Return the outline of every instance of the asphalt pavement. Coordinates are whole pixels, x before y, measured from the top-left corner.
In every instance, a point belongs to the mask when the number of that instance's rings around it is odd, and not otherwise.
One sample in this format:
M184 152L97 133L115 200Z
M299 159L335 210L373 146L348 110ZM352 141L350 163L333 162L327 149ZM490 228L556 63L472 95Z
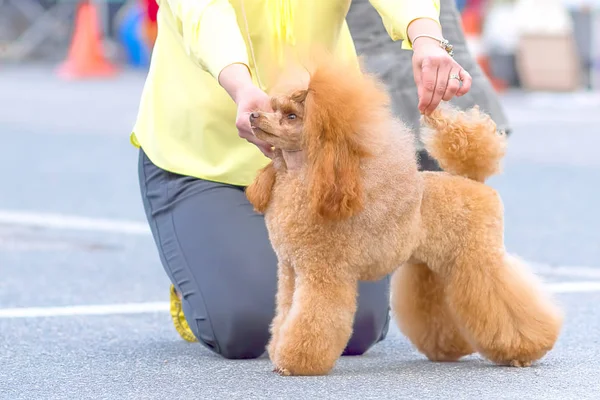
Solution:
M503 196L506 215L506 242L508 250L530 261L566 310L566 324L556 348L531 368L519 369L496 366L475 355L455 363L429 363L392 325L389 337L362 357L343 357L329 376L304 378L273 375L268 359L233 361L221 359L197 344L186 343L176 334L167 311L168 282L145 224L137 179L137 153L128 140L143 83L144 71L123 71L114 81L63 82L56 79L51 68L42 66L20 66L0 69L0 399L315 399L600 399L600 269L600 156L600 93L571 93L561 94L508 92L502 97L514 126L503 174L489 181Z

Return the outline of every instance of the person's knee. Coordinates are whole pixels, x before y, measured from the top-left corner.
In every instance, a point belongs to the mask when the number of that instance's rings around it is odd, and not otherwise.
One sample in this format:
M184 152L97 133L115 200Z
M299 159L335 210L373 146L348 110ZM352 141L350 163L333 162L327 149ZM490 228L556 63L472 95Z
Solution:
M385 338L388 332L390 317L389 308L374 308L357 313L355 318L353 334L343 354L348 356L357 355L361 355L367 352L374 345Z
M265 352L267 343L270 337L269 328L274 312L267 307L262 309L254 304L266 304L260 301L250 304L236 304L232 307L225 307L208 313L203 304L192 304L188 301L183 301L183 310L191 330L200 343L213 352L229 359L247 359L258 358ZM189 317L203 315L203 317L199 318Z
M260 357L265 351L270 335L269 328L273 315L267 310L261 310L254 307L240 307L221 319L222 325L217 332L216 341L218 345L218 353L226 359L252 359Z

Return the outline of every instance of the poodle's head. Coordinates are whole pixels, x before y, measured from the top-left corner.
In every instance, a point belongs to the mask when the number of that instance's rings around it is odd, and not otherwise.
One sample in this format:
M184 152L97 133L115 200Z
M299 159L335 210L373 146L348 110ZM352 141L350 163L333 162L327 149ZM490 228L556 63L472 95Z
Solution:
M303 145L303 137L305 109L305 100L307 96L307 90L296 90L291 95L281 96L273 96L271 99L271 106L274 112L263 112L257 111L250 114L250 123L255 136L276 148L285 151L297 151L302 149Z
M376 126L380 126L380 119L389 117L389 97L383 85L375 78L365 73L355 64L347 64L328 58L311 71L307 86L289 91L287 95L272 97L273 112L255 112L249 117L256 136L284 152L303 151L304 155L308 194L314 214L328 220L347 219L363 209L365 202L361 177L361 161L372 154L371 150Z

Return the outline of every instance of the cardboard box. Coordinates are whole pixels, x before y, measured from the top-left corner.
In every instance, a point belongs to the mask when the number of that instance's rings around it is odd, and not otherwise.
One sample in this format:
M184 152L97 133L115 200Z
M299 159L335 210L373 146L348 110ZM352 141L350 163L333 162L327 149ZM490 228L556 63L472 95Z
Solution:
M523 88L529 90L552 91L573 91L581 88L581 63L574 38L572 34L541 35L527 34L520 37L517 48L516 61L519 79Z

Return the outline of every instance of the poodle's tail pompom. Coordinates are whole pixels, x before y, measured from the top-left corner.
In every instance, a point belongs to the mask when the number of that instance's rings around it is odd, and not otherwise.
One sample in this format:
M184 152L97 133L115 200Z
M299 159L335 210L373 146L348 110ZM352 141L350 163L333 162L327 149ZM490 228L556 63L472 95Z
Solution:
M500 161L504 157L506 146L506 135L497 131L496 125L490 117L484 113L476 106L466 111L459 110L446 103L440 105L432 114L423 117L423 123L422 140L428 153L437 160L441 168L448 173L465 177L482 183L489 177L502 171Z

